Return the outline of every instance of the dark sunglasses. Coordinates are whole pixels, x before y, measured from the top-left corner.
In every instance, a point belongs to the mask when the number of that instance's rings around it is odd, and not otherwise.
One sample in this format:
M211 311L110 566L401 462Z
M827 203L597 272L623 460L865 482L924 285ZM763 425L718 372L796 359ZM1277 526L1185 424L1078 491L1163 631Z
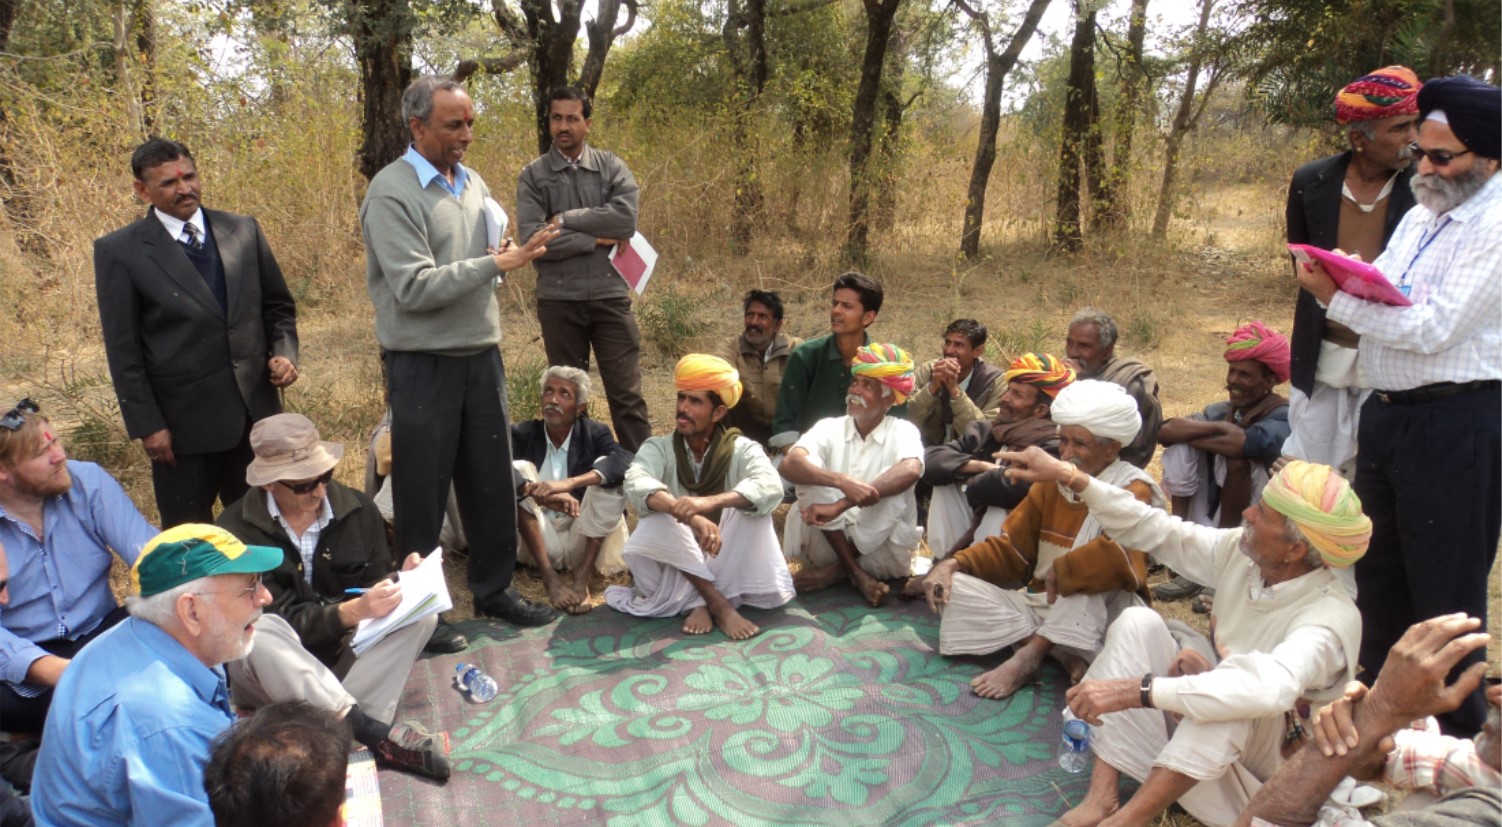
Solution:
M307 494L312 492L320 486L328 483L332 478L334 472L332 468L330 470L311 481L300 483L290 483L286 481L280 481L278 482L296 494Z
M28 413L39 413L40 409L38 405L29 398L24 398L0 418L0 426L11 431L18 431L26 421L24 415Z
M1454 159L1470 153L1469 149L1456 153L1438 150L1423 150L1416 142L1410 145L1410 149L1417 160L1427 159L1435 168L1442 168L1448 166Z

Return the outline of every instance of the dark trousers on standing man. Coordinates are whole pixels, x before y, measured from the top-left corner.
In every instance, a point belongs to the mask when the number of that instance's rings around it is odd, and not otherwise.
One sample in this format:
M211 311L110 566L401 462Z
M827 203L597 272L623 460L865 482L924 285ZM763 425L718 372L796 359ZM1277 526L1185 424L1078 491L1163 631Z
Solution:
M391 412L393 507L398 560L413 552L427 554L438 546L448 492L452 482L469 547L468 580L477 606L499 598L511 585L516 559L516 500L513 480L504 370L498 347L470 356L451 356L420 352L385 352Z
M1361 679L1371 685L1392 646L1413 623L1458 611L1482 619L1481 632L1487 629L1487 589L1502 526L1502 390L1495 381L1484 387L1435 398L1407 399L1400 393L1387 402L1376 392L1361 409L1355 490L1373 524L1371 544L1355 570L1363 628L1360 657ZM1479 731L1487 713L1482 690L1478 688L1456 711L1438 717L1446 734L1469 737ZM1454 674L1485 657L1483 648L1460 662Z
M628 297L585 301L537 300L537 310L549 364L588 370L592 347L604 385L616 438L629 451L636 452L651 433L646 403L643 398L640 365L640 332Z
M152 462L152 475L154 491L162 530L186 523L211 524L215 522L213 508L216 498L223 507L243 497L249 489L245 476L246 469L255 456L249 442L249 425L238 444L226 451L197 454L175 453L175 466Z

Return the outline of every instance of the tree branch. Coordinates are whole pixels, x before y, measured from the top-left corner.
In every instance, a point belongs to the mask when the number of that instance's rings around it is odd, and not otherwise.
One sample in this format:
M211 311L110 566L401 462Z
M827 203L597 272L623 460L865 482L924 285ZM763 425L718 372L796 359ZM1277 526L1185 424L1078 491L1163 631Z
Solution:
M637 0L622 0L627 10L627 20L611 32L611 40L624 35L630 31L636 21L638 10L638 4Z
M486 57L461 60L451 77L455 81L464 82L474 75L480 73L492 75L499 75L511 71L526 61L527 55L525 51L518 49L505 56L501 57Z

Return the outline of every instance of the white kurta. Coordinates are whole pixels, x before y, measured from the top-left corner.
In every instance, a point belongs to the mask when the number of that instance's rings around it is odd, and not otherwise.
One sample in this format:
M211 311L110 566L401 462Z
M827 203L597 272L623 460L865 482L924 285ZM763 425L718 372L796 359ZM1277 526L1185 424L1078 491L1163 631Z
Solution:
M936 562L950 555L953 546L970 527L973 520L973 512L966 497L964 484L953 484L933 487L928 513L927 530L928 544ZM999 534L1009 510L997 507L988 507L973 537L977 542L986 537Z
M861 569L880 580L908 577L923 534L917 522L917 502L912 488L867 507L852 507L821 528L804 524L801 511L810 505L836 502L844 495L833 487L800 485L796 487L797 501L786 518L784 541L789 556L820 568L834 564L838 559L823 532L842 530L859 553ZM924 449L919 431L911 422L887 416L866 437L861 437L850 416L821 419L793 445L807 451L807 460L816 466L870 483L897 463L909 458L923 463Z
M777 540L770 515L782 498L781 482L761 446L745 437L737 438L726 481L728 489L741 494L750 502L750 510L724 509L720 522L722 548L715 557L706 557L688 528L667 514L650 512L645 503L650 494L663 489L677 498L689 494L678 482L671 437L653 437L644 442L627 472L623 489L640 516L637 526L627 541L622 555L633 576L633 586L608 586L605 601L618 611L639 616L663 617L681 614L704 605L704 601L684 573L709 581L732 605L771 608L783 605L795 596L792 578Z

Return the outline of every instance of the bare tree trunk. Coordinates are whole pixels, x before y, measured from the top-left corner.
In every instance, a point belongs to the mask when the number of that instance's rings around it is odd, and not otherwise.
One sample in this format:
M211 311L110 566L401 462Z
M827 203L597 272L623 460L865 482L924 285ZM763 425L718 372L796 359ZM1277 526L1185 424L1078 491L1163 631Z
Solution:
M960 251L960 256L971 261L978 257L980 230L983 221L989 177L994 165L1000 118L1001 96L1005 79L1016 63L1021 51L1033 35L1050 0L1032 0L1020 26L1003 52L998 53L989 20L983 13L962 2L959 7L981 26L987 56L985 70L985 90L977 150L969 182Z
M1191 53L1184 89L1168 136L1165 142L1165 153L1162 179L1152 229L1152 238L1160 240L1165 238L1173 210L1175 197L1174 184L1179 155L1185 135L1192 128L1197 117L1194 113L1194 100L1200 72L1203 66L1206 49L1206 34L1215 0L1201 0L1200 15L1191 49ZM1211 90L1206 89L1207 97Z
M850 149L849 221L843 255L846 262L853 266L864 266L868 260L869 218L872 185L870 163L874 140L876 105L881 89L881 77L894 20L901 0L863 0L867 21L867 35L861 67L861 75L852 110Z
M1075 28L1071 44L1070 70L1068 78L1058 173L1055 224L1052 241L1056 247L1071 251L1081 249L1083 242L1082 218L1080 198L1081 180L1081 163L1088 151L1086 144L1092 127L1093 67L1095 12L1081 8L1083 0L1076 0Z
M906 106L902 98L907 57L905 32L898 25L894 30L887 54L881 93L879 100L881 125L877 133L877 157L872 174L875 199L871 220L872 226L881 231L888 231L894 225L897 199L896 176L903 119Z
M756 104L764 90L768 72L765 38L765 0L745 0L744 5L732 0L723 33L735 84L735 110L732 116L731 142L737 160L734 206L731 231L731 249L735 255L748 255L764 201L757 170L757 150L753 144L751 131Z
M1125 191L1130 182L1134 163L1132 157L1135 125L1140 113L1142 94L1145 87L1142 65L1146 28L1146 16L1149 0L1133 0L1130 14L1127 47L1120 69L1121 90L1119 103L1112 119L1114 144L1112 161L1102 187L1102 198L1105 208L1099 215L1103 228L1119 228L1127 223L1130 211Z
M347 8L348 24L354 44L361 82L363 142L357 154L360 173L369 180L386 165L402 156L410 139L410 130L400 117L402 93L414 78L411 63L413 18L405 0L351 0Z

